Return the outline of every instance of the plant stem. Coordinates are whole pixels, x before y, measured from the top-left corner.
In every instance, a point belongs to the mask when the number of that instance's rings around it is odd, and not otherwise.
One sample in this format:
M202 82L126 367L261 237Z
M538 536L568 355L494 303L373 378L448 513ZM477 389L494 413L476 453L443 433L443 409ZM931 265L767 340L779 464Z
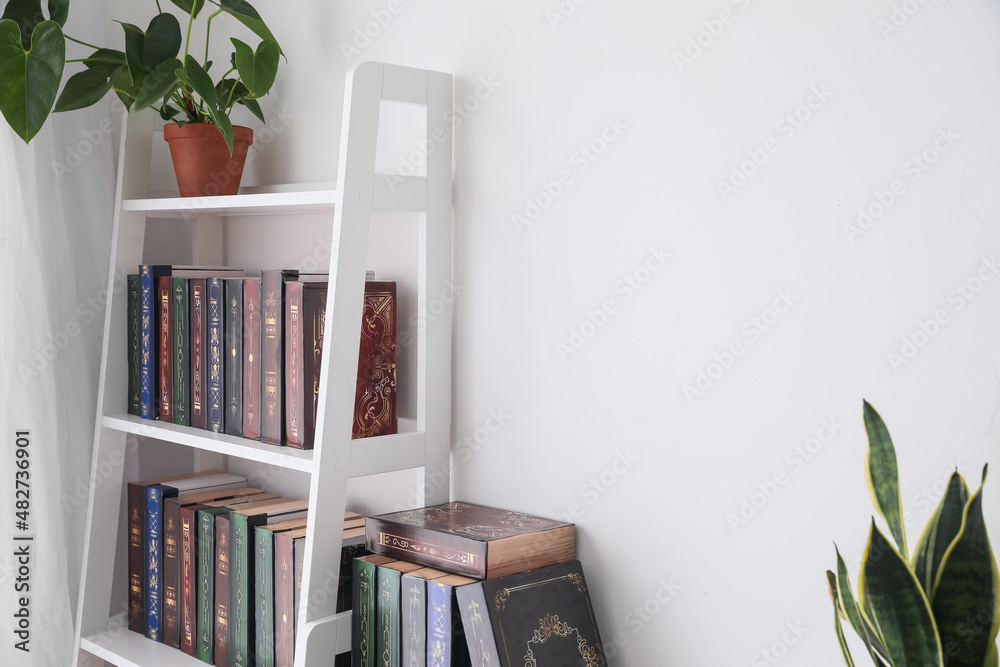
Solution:
M207 24L205 46L205 57L203 66L207 67L209 55L209 47L211 30L212 20L224 11L220 9L208 17Z
M192 8L191 12L189 16L189 22L188 26L185 40L184 59L185 63L188 55L192 27L196 8L197 8L197 1L192 2Z
M228 110L232 107L233 103L233 96L235 92L236 86L240 83L240 79L238 78L232 87L224 110L228 112Z
M160 5L159 0L155 0L156 5L158 10L158 13L163 13Z
M67 34L64 34L66 39L79 44L99 51L101 47L96 46L80 40L74 38Z
M116 87L112 86L112 90L134 100L136 99L136 97L132 95L127 91L120 89Z

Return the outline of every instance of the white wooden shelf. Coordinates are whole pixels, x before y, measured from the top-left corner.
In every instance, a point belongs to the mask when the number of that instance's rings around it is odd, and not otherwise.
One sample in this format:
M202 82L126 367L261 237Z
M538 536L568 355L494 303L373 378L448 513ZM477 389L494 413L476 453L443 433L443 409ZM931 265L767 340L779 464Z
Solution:
M330 213L334 211L338 195L336 189L324 190L258 193L203 197L168 197L148 199L127 199L122 202L123 211L142 212L154 217L171 218L185 218L193 215L208 214L223 216L237 216L315 213Z
M122 627L82 637L80 645L81 649L97 658L102 659L118 667L204 667L205 663L176 649L165 644L152 641L139 634Z

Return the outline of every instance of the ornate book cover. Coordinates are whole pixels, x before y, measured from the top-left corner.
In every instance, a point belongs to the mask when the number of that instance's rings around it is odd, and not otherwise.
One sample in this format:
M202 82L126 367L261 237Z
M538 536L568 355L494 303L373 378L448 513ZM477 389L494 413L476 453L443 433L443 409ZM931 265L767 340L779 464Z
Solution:
M159 365L160 343L159 339L160 323L158 316L158 301L159 277L169 275L172 267L161 265L141 265L139 269L140 281L140 365L139 369L140 397L140 416L149 419L156 419L158 415L159 395L158 373Z
M173 360L172 278L168 275L159 277L158 290L158 303L157 314L159 326L159 365L158 372L159 420L166 422L173 422L173 386L172 382Z
M428 617L427 642L427 667L469 667L471 663L467 645L464 636L464 631L454 599L454 588L475 582L475 580L458 575L450 575L427 581Z
M180 425L190 425L190 341L188 278L172 277L173 355L173 422Z
M161 618L162 570L163 549L162 540L162 505L164 497L175 497L178 491L172 487L160 484L146 486L146 529L145 533L146 547L145 553L146 565L146 636L154 641L161 642L163 638L160 625Z
M394 561L377 566L376 582L378 589L376 601L377 636L376 651L380 667L391 667L400 665L401 653L401 573L415 570L421 568L418 564L401 561Z
M396 282L367 280L365 284L364 304L360 344L354 422L351 437L356 438L393 434L397 432L396 404L396 338L397 334L396 313Z
M392 557L381 555L372 555L355 558L353 568L353 599L351 628L352 634L352 667L375 667L381 664L377 659L377 619L376 615L377 583L377 565L393 561Z
M543 667L549 665L559 665L587 667L605 667L607 663L585 577L579 560L550 567L484 581L481 585L486 600L501 667Z
M206 425L207 429L220 434L225 431L226 406L225 401L225 370L226 366L224 336L224 311L225 307L223 279L211 277L206 279L207 301L208 312L207 323L208 412Z
M190 406L190 425L195 428L205 429L207 422L207 349L207 305L206 278L193 278L189 280L190 322L190 377L191 383Z
M299 519L271 525L256 526L255 530L256 558L255 606L254 621L256 625L257 657L257 667L275 667L280 619L275 611L281 603L279 599L277 569L280 558L277 552L279 537L305 530L306 519ZM293 566L290 542L288 548L288 567ZM286 594L294 595L289 588Z
M229 512L227 507L207 507L197 510L196 519L198 530L197 563L197 578L198 584L196 626L198 652L197 658L209 664L213 664L214 658L216 606L215 601L216 560L217 547L216 540L216 517Z
M427 611L426 580L446 576L442 571L424 567L403 574L401 580L401 667L414 667L426 665L427 625Z
M304 537L305 529L274 534L274 588L275 622L275 667L292 667L294 656L294 636L295 626L294 622L295 604L295 569L293 543L296 537Z
M201 504L182 506L179 511L181 531L180 564L180 635L181 651L193 657L197 657L197 585L198 529L196 511L206 506Z
M222 513L215 517L216 525L216 537L215 624L214 628L215 636L214 656L216 665L229 667L231 660L229 649L229 589L231 521L227 513Z
M255 440L261 439L261 381L262 377L261 352L262 321L261 314L261 280L249 277L244 283L244 325L243 358L243 437Z
M480 579L500 576L569 561L575 559L575 525L517 512L461 502L455 502L435 506L369 517L366 522L366 544L371 551Z
M284 384L285 332L285 281L298 277L298 272L293 270L263 270L261 280L262 337L261 364L262 372L261 442L279 445L285 442Z
M238 436L242 436L243 414L243 363L243 278L230 278L225 280L225 309L224 316L225 338L225 400L226 404L225 433Z
M456 601L462 621L471 661L473 667L499 667L500 663L489 614L489 608L480 582L456 588Z
M128 293L127 331L128 387L128 414L140 415L140 383L139 379L140 357L140 324L141 282L139 273L127 275Z

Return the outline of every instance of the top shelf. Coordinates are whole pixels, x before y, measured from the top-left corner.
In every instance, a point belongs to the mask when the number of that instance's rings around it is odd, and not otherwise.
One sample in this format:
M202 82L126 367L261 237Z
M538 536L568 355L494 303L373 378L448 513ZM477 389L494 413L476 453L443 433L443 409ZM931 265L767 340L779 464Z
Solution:
M275 192L255 192L226 196L189 197L183 198L178 196L157 198L124 200L122 205L124 211L141 212L165 218L182 218L197 214L209 214L223 216L233 216L302 213L333 213L338 196L337 189L317 189L319 190Z

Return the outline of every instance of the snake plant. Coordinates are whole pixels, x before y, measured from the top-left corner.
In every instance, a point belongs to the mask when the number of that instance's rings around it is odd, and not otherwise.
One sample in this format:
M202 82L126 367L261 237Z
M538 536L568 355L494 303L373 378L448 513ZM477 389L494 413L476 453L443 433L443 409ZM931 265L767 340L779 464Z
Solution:
M896 453L885 423L875 409L865 401L863 411L868 441L866 476L874 506L890 528L891 540L872 522L857 585L859 597L855 600L844 560L836 549L836 572L827 571L828 585L835 609L835 630L844 660L849 667L855 666L845 639L842 621L846 621L857 633L877 667L998 667L997 633L1000 628L1000 575L988 538L981 497L988 470L984 467L981 485L973 495L957 470L951 475L945 494L921 535L912 554L908 554L900 499Z

